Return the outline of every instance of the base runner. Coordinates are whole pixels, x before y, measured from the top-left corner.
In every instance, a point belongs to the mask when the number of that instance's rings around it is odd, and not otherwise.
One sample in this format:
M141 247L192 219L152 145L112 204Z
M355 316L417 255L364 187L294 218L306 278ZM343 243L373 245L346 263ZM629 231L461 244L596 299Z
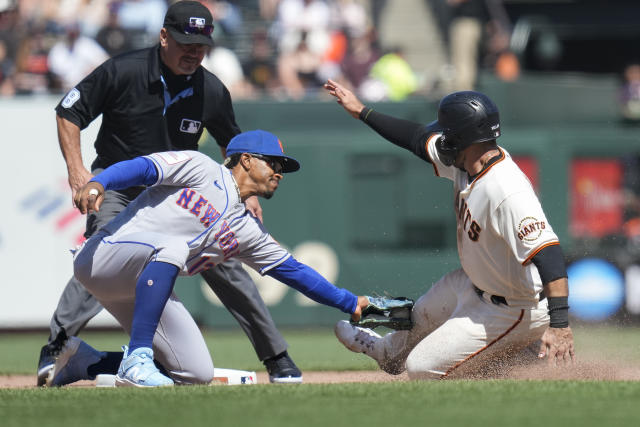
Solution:
M558 239L547 219L528 179L516 165L507 151L495 143L501 133L498 108L487 96L474 91L457 92L444 97L439 105L438 119L427 126L391 117L364 106L354 94L330 79L324 87L350 115L362 121L392 143L408 150L432 165L435 175L453 182L454 213L457 221L457 245L462 268L445 275L415 302L412 313L413 328L408 331L397 331L383 336L343 320L334 328L338 339L351 351L364 353L376 360L382 369L395 375L407 370L411 379L432 379L461 374L468 375L489 373L515 362L525 349L540 339L538 358L548 357L550 363L571 361L575 359L572 332L568 324L568 287L566 269Z

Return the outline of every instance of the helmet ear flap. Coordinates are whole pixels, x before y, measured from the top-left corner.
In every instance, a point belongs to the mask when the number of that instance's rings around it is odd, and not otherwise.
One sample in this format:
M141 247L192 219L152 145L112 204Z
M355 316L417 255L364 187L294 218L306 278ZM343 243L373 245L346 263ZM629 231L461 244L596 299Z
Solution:
M455 160L459 151L456 146L448 141L446 136L443 133L440 138L436 142L436 149L439 155L441 162L446 166L452 166L455 162Z

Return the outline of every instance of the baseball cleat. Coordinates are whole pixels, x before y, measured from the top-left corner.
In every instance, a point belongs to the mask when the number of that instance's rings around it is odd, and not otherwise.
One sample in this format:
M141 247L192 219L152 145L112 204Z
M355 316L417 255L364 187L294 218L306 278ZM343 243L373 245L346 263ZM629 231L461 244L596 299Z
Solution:
M68 338L64 329L61 329L54 340L54 341L43 346L41 350L38 362L37 375L37 387L47 386L46 382L49 375L54 367L56 358L59 354Z
M383 337L369 329L352 325L349 321L343 320L337 323L334 329L335 334L339 341L348 349L357 353L363 353L377 360L375 349L375 344Z
M124 352L123 359L118 370L115 380L116 387L158 387L173 386L175 382L161 373L153 362L153 352L151 348L146 347L142 347L135 350L130 354L127 346L122 347Z
M269 359L267 359L263 362L269 375L269 379L271 383L286 384L298 384L303 382L303 378L301 372L290 357L286 351L279 355Z
M89 366L98 362L105 356L105 353L98 351L84 342L79 337L71 336L65 343L56 359L54 366L49 375L46 381L47 386L56 387L73 383L80 380L90 380L96 378L89 375L87 371Z

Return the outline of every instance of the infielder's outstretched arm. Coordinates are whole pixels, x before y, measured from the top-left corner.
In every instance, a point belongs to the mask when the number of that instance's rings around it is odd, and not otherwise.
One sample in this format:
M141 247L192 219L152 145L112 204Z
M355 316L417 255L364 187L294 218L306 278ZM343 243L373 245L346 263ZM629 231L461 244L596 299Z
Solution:
M93 176L85 167L82 160L81 151L81 140L80 136L81 130L77 125L58 115L56 115L58 137L60 148L66 164L68 172L68 180L72 193L72 202L76 194Z
M361 310L369 304L369 302L366 297L358 297L346 289L337 287L332 284L312 268L299 262L291 256L279 265L269 270L266 274L297 290L317 302L337 308L346 313L351 314L354 321L358 321L361 316Z

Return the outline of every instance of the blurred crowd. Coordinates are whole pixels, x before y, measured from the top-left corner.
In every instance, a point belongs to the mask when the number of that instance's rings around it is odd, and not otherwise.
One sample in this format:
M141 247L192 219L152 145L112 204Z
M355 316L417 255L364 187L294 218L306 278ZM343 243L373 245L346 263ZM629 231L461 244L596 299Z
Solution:
M366 101L401 100L415 94L426 94L434 88L425 86L404 55L406 46L383 46L378 37L378 21L389 2L384 0L201 0L212 12L216 25L213 37L216 44L202 64L219 77L230 90L234 99L253 99L266 96L282 99L303 99L320 96L320 85L328 78L337 80L354 90ZM166 9L171 2L164 0L0 0L0 97L30 94L64 93L107 58L129 50L146 47L156 43ZM425 0L420 4L431 9L438 25L428 30L438 32L450 55L445 65L456 71L452 89L471 89L475 82L480 46L489 47L492 64L502 64L500 69L506 80L517 77L517 63L505 61L501 54L508 43L507 30L487 18L487 4L496 3L490 0ZM486 43L485 34L494 34Z

